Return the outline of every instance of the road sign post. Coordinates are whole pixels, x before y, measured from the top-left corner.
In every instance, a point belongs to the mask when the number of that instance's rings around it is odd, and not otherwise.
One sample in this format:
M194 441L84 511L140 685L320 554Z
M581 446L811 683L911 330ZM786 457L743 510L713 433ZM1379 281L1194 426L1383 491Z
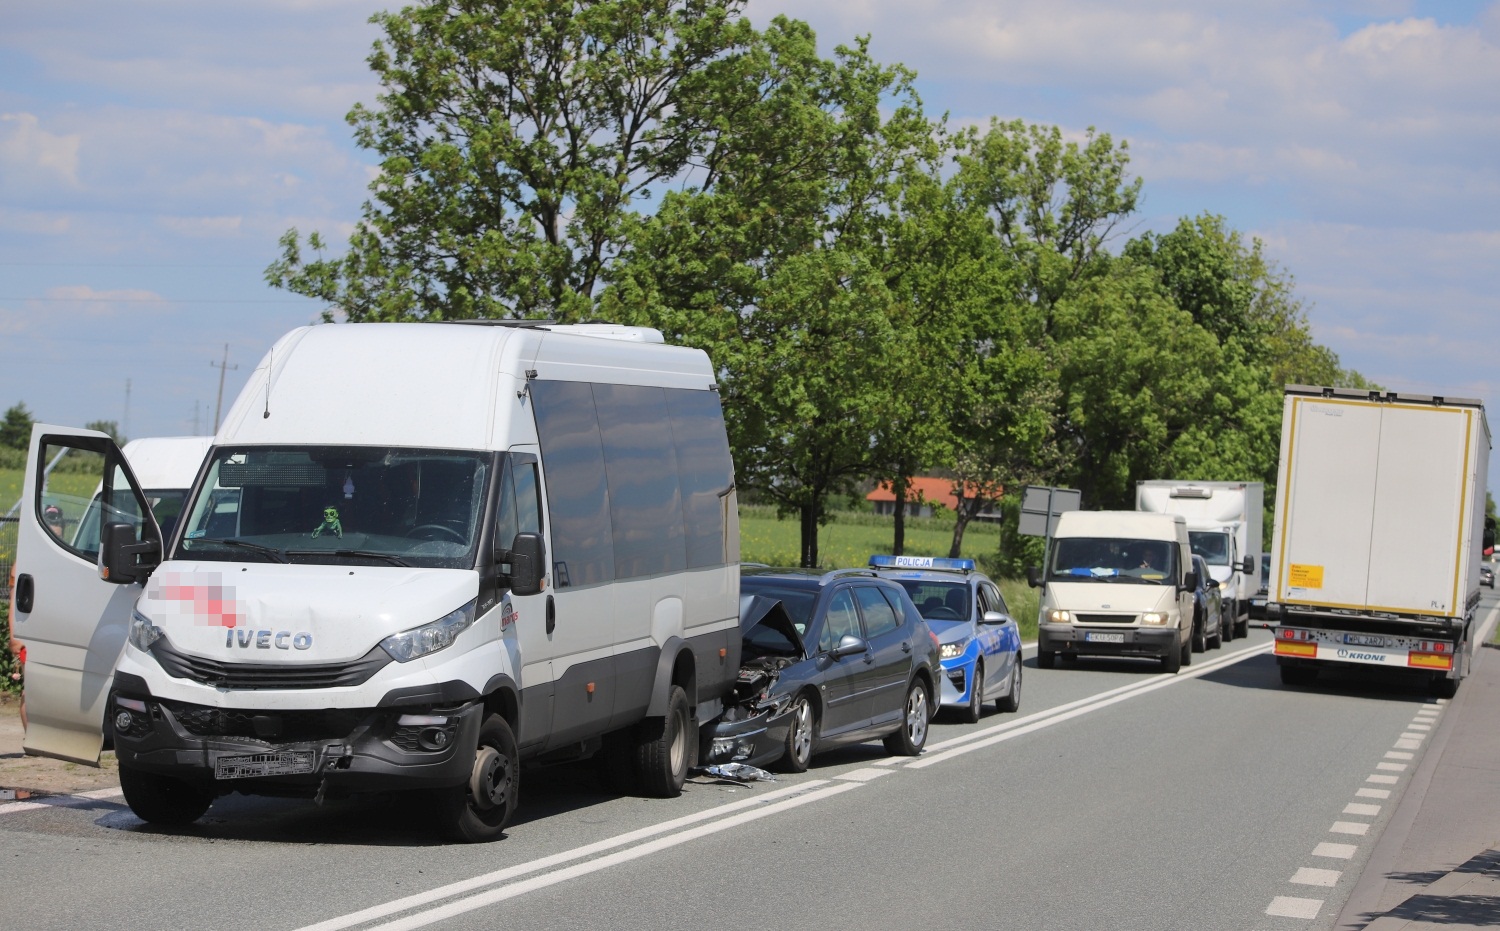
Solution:
M1059 517L1063 512L1081 509L1081 492L1075 489L1046 486L1029 485L1024 488L1018 524L1018 534L1044 537L1044 551L1042 570L1045 579L1051 539Z

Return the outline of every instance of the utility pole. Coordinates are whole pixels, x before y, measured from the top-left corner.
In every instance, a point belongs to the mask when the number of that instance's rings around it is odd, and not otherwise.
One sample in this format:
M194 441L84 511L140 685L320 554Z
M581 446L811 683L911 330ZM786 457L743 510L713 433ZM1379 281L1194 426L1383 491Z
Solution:
M211 366L220 369L220 374L214 422L214 433L216 434L219 427L222 404L222 397L226 370L237 370L238 365L229 366L227 362L229 347L227 342L224 347L224 354L222 363L209 362Z

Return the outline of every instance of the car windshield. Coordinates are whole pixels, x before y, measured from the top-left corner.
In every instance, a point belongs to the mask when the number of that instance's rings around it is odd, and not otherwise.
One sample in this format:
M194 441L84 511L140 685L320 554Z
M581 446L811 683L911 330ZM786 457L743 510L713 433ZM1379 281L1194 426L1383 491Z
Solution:
M1049 578L1070 581L1128 582L1158 584L1168 584L1179 577L1176 561L1176 546L1168 541L1125 538L1103 538L1069 537L1054 540L1049 565Z
M896 579L906 590L923 618L930 621L956 621L969 619L971 615L969 584L962 582L950 582L921 579Z
M183 559L338 564L358 563L472 569L493 453L467 451L376 447L262 447L214 449L206 479L187 510L187 525L174 557Z
M771 598L779 599L800 636L806 634L817 595L817 591L790 587L784 587L758 582L750 584L744 584L748 580L742 579L742 599L758 594Z
M1226 566L1230 563L1230 550L1229 535L1223 532L1207 531L1189 531L1189 543L1193 554L1203 557L1204 561L1209 565Z

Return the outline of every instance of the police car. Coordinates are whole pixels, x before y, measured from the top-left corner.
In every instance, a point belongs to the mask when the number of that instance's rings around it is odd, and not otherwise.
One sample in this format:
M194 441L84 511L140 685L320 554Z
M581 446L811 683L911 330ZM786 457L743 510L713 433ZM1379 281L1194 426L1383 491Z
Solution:
M999 711L1014 712L1019 709L1022 679L1022 661L1019 631L995 582L976 570L973 559L879 555L872 555L869 565L877 575L900 582L940 643L940 659L943 673L941 707L955 709L962 720L978 722L985 701L994 700Z

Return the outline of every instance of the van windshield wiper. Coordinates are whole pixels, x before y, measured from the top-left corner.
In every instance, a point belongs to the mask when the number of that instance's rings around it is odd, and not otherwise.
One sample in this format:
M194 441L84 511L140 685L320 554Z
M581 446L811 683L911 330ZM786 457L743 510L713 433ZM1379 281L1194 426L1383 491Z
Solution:
M358 557L384 560L396 566L407 567L411 565L400 557L389 553L351 549L341 549L337 550L289 550L284 554L289 557L298 556L319 556L330 555L340 557Z
M286 563L287 561L284 554L280 550L260 544L233 538L225 539L210 539L202 541L250 549L270 557L274 561L280 563Z

